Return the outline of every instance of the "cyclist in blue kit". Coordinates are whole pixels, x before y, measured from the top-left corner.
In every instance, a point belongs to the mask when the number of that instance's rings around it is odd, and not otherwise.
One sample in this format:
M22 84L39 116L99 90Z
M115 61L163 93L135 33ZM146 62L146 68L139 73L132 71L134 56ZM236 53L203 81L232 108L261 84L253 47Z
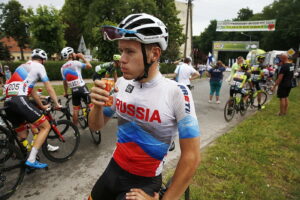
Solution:
M151 15L141 13L127 16L117 27L111 26L102 26L102 32L107 40L118 40L118 46L121 56L120 63L123 76L116 83L116 91L113 95L114 101L112 107L104 107L104 102L108 100L109 93L104 90L105 86L104 82L96 80L90 94L94 106L89 115L89 125L91 129L98 130L104 127L115 112L118 117L117 144L111 160L104 172L95 184L88 199L98 200L103 199L107 200L124 199L159 199L158 194L162 181L161 173L166 155L178 131L181 151L181 155L174 174L172 183L162 199L179 199L190 183L200 161L200 132L192 95L188 87L165 78L159 71L159 61L162 51L166 50L168 41L168 30L162 21Z

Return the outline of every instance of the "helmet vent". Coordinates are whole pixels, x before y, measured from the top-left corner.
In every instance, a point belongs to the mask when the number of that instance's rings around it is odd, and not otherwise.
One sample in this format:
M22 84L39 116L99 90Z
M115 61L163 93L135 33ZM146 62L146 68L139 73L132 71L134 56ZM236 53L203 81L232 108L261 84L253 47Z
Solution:
M152 24L156 23L152 20L150 19L142 19L138 20L130 24L128 24L130 25L125 28L127 29L132 29L142 25L148 24Z
M136 18L142 16L140 15L134 15L132 16L125 21L124 23L120 24L120 26L118 27L122 28L124 28L122 27L130 21Z
M139 28L138 33L140 33L146 36L158 35L162 34L162 32L160 28L156 27L149 27L147 28L140 29Z

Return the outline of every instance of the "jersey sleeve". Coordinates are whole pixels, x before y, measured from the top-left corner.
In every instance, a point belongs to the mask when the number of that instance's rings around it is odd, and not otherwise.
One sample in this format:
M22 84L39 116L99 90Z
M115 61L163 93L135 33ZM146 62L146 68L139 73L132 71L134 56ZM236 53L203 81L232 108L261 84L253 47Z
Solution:
M61 73L63 81L64 80L66 80L66 79L63 72L63 68L61 68Z
M46 82L50 80L49 79L46 72L45 67L42 65L40 65L38 74L40 79L41 79L42 82Z
M178 74L179 69L179 65L177 65L175 70L174 73Z
M177 89L172 96L173 99L171 100L174 104L173 106L175 114L176 119L178 124L178 129L179 137L180 139L191 138L199 137L200 135L200 131L198 122L195 110L195 108L192 96L190 90L186 87L188 86L178 84L178 88Z
M75 61L76 65L79 69L84 69L86 66L86 64L79 61Z

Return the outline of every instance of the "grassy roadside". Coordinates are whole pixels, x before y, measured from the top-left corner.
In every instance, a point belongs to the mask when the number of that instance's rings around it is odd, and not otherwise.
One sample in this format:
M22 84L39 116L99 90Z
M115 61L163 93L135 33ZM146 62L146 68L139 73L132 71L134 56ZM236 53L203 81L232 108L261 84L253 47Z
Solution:
M279 109L279 102L277 98L273 98L263 111L257 113L241 123L232 130L217 139L217 141L203 152L201 165L197 171L191 186L191 200L200 200L238 199L263 200L274 199L278 200L289 199L300 199L300 108L300 87L292 89L289 99L290 100L288 116L275 116Z

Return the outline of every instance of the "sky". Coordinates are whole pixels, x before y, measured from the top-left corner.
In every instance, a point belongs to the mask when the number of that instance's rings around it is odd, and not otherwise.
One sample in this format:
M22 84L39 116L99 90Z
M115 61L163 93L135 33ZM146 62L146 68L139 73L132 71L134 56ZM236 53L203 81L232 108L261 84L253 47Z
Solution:
M221 21L236 18L238 12L241 8L245 8L247 7L251 9L255 13L261 12L265 6L270 4L275 0L191 0L194 5L193 12L193 35L198 36L210 23L210 21L215 19ZM51 5L58 9L61 9L64 3L64 0L17 0L26 8L31 7L35 8L39 5L46 5L50 6ZM9 0L0 0L1 3L7 3ZM177 0L180 1L187 2L187 0Z

